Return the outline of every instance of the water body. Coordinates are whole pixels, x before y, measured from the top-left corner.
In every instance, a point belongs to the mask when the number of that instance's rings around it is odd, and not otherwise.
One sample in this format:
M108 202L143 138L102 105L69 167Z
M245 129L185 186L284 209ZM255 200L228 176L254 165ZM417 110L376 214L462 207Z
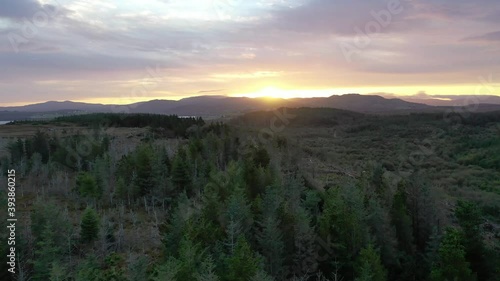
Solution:
M4 125L11 122L13 121L0 121L0 125Z

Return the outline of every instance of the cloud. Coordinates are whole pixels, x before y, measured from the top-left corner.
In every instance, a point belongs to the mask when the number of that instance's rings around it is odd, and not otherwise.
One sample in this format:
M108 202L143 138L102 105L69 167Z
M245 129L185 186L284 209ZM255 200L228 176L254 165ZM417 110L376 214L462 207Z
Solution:
M53 4L43 4L36 0L0 0L0 19L4 18L16 21L18 21L22 19L33 20L33 18L39 16L42 21L45 16L52 17L59 15L62 15L68 12L68 10L61 7L61 5L57 2L60 0L52 0Z
M0 0L0 17L11 18L15 18L32 17L35 13L43 8L43 7L38 1L34 0Z
M500 31L495 31L497 32L491 32L487 33L477 36L473 36L464 38L463 41L500 41Z
M215 93L223 92L226 90L224 89L219 89L215 90L203 90L196 92L199 94Z
M176 0L163 1L151 0L134 1L60 0L62 15L52 19L14 53L8 38L9 33L23 34L23 17L31 21L36 11L48 7L35 0L0 0L0 94L10 92L21 81L58 80L83 80L82 85L55 89L56 85L43 85L43 90L24 84L25 97L54 91L61 95L87 96L85 83L92 87L92 80L137 80L144 74L147 66L163 65L167 69L162 90L167 93L196 93L201 89L224 89L228 93L260 90L267 87L328 89L335 88L378 87L372 91L385 91L402 92L391 87L398 85L411 85L414 93L421 89L430 92L424 85L448 85L477 84L477 76L500 72L500 53L492 41L499 41L500 4L499 0L427 0L401 1L402 12L391 16L390 24L375 34L369 34L370 44L360 49L352 62L348 62L339 48L339 42L359 40L357 28L364 30L367 24L375 20L374 14L386 10L389 0L325 0L219 1L232 3L222 19L213 8L212 1ZM121 90L116 83L109 83L108 87L93 87L93 96L107 95Z

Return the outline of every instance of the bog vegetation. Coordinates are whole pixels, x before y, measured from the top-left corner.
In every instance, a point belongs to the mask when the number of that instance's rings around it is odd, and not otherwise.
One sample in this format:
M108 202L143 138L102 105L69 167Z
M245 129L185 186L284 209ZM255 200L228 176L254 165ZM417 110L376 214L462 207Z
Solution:
M295 118L282 123L269 112L258 112L238 118L227 124L215 123L206 124L200 119L147 115L92 115L58 118L52 124L87 126L89 131L61 134L40 131L30 138L11 140L7 148L9 154L1 159L1 182L6 182L6 169L16 169L19 183L17 189L19 225L17 233L18 266L16 280L54 281L71 280L83 281L112 280L143 281L195 280L202 281L341 280L349 281L418 280L500 280L499 222L500 218L500 166L499 113L473 114L464 118L443 118L443 114L419 114L403 116L372 116L330 109L298 109L289 111ZM113 134L113 127L149 127L149 133L121 140ZM4 262L0 271L0 280L10 279ZM0 243L2 256L7 254L7 243ZM261 129L271 127L271 133L263 135ZM280 131L269 121L280 125Z

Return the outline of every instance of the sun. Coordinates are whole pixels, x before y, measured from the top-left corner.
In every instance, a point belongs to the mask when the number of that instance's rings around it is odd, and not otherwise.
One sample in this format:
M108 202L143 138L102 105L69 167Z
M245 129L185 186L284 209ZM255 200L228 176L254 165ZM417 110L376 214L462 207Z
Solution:
M282 99L290 98L292 97L288 91L275 87L270 86L272 87L267 87L259 91L247 94L245 96L252 98L284 98Z
M323 89L285 89L273 86L269 86L260 90L253 92L235 94L232 96L238 97L261 98L266 98L271 101L275 99L289 99L300 98L323 97L328 97L337 93L342 93L344 92L349 93L349 91L345 91L331 88Z

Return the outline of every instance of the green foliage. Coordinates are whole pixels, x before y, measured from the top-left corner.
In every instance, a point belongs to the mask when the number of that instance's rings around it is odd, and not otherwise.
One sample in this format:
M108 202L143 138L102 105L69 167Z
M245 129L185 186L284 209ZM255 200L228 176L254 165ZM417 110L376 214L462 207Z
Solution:
M270 276L265 272L260 270L260 271L257 272L256 275L251 278L250 281L274 281L275 279Z
M104 267L100 274L99 279L101 281L121 281L126 280L125 276L125 272L123 268L123 262L124 262L123 258L119 255L115 253L111 254L105 258Z
M363 196L357 188L352 186L347 185L342 187L329 189L325 195L324 210L319 219L319 233L323 240L327 241L331 238L334 246L335 257L331 257L331 261L335 258L341 263L345 272L341 275L348 276L352 274L353 261L355 257L365 244L368 238L368 230L364 221L366 216L363 201Z
M164 263L158 266L155 273L153 278L151 279L154 281L177 281L176 275L177 275L181 266L180 262L174 258L170 258Z
M80 237L83 243L88 243L93 241L98 238L99 232L99 218L97 212L93 209L89 207L84 212L82 216L80 227L81 227Z
M266 167L269 165L270 161L270 157L267 151L264 147L260 147L255 150L253 156L253 162L256 167Z
M263 222L261 222L262 230L258 237L259 244L261 249L261 252L265 259L265 268L268 273L272 276L278 279L282 279L282 276L284 272L284 263L285 259L283 238L281 232L279 228L279 221L274 217L265 217Z
M54 262L53 261L52 266L50 273L49 281L63 281L70 280L70 276L69 276L67 268L63 265L58 262Z
M204 251L199 244L195 244L188 238L183 238L180 244L178 258L180 266L176 276L177 280L194 280L196 274L201 266L204 259Z
M368 214L366 223L367 223L371 230L372 236L376 243L380 249L380 254L384 264L388 266L396 266L398 263L398 256L397 249L398 243L395 229L391 223L391 218L388 210L384 208L382 204L375 198L373 198L368 201L367 212Z
M45 281L49 279L53 270L53 266L60 258L60 248L55 245L54 239L55 237L54 230L50 224L46 224L41 234L36 246L35 254L35 258L33 262L33 270L34 268L33 280L38 281ZM58 271L57 267L54 271Z
M1 161L2 171L13 166L20 173L19 210L32 209L31 218L19 222L30 222L31 232L20 226L18 249L25 280L74 280L78 281L131 280L261 281L284 280L397 280L475 280L493 281L499 275L498 242L495 236L496 224L488 221L498 216L496 187L500 177L488 162L496 157L497 140L492 137L487 119L474 121L482 124L482 128L463 127L456 130L443 125L440 114L393 116L369 116L333 110L297 109L297 119L290 120L290 130L282 135L270 136L272 141L263 145L248 139L249 130L215 122L203 127L195 119L185 122L178 118L167 118L144 115L111 115L107 122L106 115L73 116L66 120L95 127L89 134L72 134L69 128L62 138L39 133L34 137L11 141L7 148L13 163L4 157ZM123 144L123 129L105 136L98 128L109 126L151 126L147 137L137 143L135 137ZM99 232L99 215L90 207L79 216L82 200L70 191L74 190L107 217ZM473 199L477 204L459 200L455 213L456 221L449 215L449 206L457 197ZM257 122L243 118L250 123L269 126L268 113L256 114ZM80 244L75 243L72 225L80 216ZM432 154L421 154L423 136L429 136L431 144L425 144ZM457 230L449 230L443 237L442 228L456 222L460 226ZM46 197L57 195L57 205L46 201ZM159 249L158 230L165 250ZM42 200L32 205L31 200L36 196ZM443 129L436 137L432 128ZM166 139L178 135L189 139ZM100 233L103 239L93 244ZM336 126L327 131L323 126ZM6 253L5 244L0 251Z
M393 203L391 211L392 221L393 225L395 226L396 234L398 241L399 249L409 255L415 252L413 241L412 226L412 222L407 210L406 203L407 200L406 195L405 183L403 182L398 183L398 188L394 196Z
M438 251L438 259L432 269L431 275L431 279L437 281L447 280L466 281L471 281L476 280L470 268L470 264L465 260L465 248L463 245L463 237L457 229L449 228L444 236Z
M498 257L489 253L483 241L483 235L481 225L483 221L481 211L475 203L463 201L458 201L455 213L463 233L463 242L466 252L466 260L470 263L472 271L476 273L479 280L489 280L497 275L496 274L495 263L499 261Z
M379 253L375 250L370 243L367 247L362 249L356 262L357 281L365 280L376 281L387 281L387 274L386 270L382 264Z
M172 181L175 186L180 190L185 190L187 191L190 187L191 180L191 176L187 162L186 156L187 157L186 153L184 149L180 149L174 159L172 166Z
M130 278L128 279L131 281L140 281L147 280L148 276L148 265L149 259L145 256L141 256L131 261L130 262L128 268Z
M233 193L228 200L225 210L224 217L226 228L226 233L230 241L228 243L232 249L233 248L237 238L241 235L249 235L253 224L253 217L251 207L247 200L246 196L244 195L243 190L236 188Z
M136 114L125 114L103 113L99 113L95 114L91 114L68 116L60 117L55 119L55 122L72 123L82 126L93 127L145 127L160 128L172 131L178 136L185 136L188 128L193 125L203 125L204 121L200 118L180 118L175 115Z
M261 262L261 259L257 257L246 240L243 235L240 235L237 240L234 252L225 259L225 266L224 275L222 280L227 281L244 281L248 280L257 274L259 270Z
M99 265L95 259L95 257L90 256L79 264L77 271L75 275L75 281L100 281L101 274Z
M299 209L296 214L296 222L293 227L293 256L291 270L294 275L299 276L303 276L316 271L318 266L317 253L317 244L316 246L317 235L313 226L311 216L303 209Z
M154 187L153 182L154 184L152 171L153 171L152 165L153 151L152 147L148 145L144 145L139 147L136 151L135 167L136 171L135 184L137 186L138 190L137 196L143 196L149 193L150 190Z
M101 196L103 191L98 184L94 176L91 174L87 172L82 172L77 176L76 183L76 187L80 195L87 198L99 199Z
M194 280L199 281L219 281L220 279L215 272L215 266L212 258L210 257L209 257L202 263L200 268L199 270L200 272L194 275Z

